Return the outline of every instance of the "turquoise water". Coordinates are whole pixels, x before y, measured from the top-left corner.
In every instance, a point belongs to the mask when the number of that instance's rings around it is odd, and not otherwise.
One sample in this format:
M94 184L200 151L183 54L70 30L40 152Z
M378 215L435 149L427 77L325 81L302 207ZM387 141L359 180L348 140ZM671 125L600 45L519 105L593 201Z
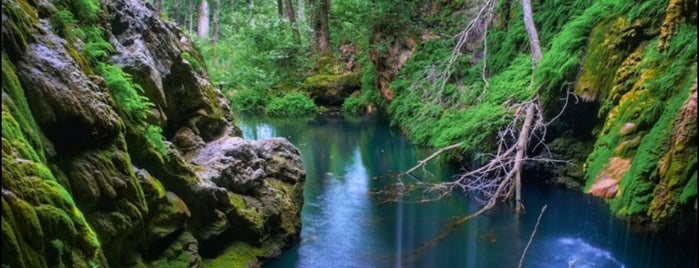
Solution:
M408 169L432 152L413 145L396 129L389 128L389 123L377 116L355 118L327 115L320 115L310 119L271 120L256 118L243 118L238 121L247 139L259 139L271 137L286 137L300 149L307 175L304 192L305 202L302 213L303 226L300 243L288 249L277 259L267 261L263 267L510 267L516 267L533 229L542 206L548 206L526 255L523 267L696 267L696 217L681 235L655 235L638 230L611 216L602 201L580 193L541 183L544 178L531 177L524 180L523 197L527 213L516 217L506 203L487 213L453 229L444 229L453 219L478 210L478 206L464 195L458 194L430 202L417 202L419 197L414 195L404 197L399 202L386 202L386 197L375 193L397 183L396 177L391 175ZM460 170L460 166L452 166L437 158L424 171L416 172L416 178L403 177L402 182L406 184L431 178L448 179ZM434 239L442 230L451 230L443 239Z

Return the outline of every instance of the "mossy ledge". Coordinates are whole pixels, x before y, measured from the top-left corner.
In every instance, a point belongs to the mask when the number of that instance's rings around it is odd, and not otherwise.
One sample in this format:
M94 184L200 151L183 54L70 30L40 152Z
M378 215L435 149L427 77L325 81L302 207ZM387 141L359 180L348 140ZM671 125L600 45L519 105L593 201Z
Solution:
M297 241L301 227L300 214L305 176L298 150L284 139L249 142L236 137L241 132L232 122L229 108L221 93L212 86L191 41L176 27L159 19L150 5L143 1L59 0L55 1L3 0L2 87L2 267L196 267L211 263L224 263L232 267L245 266L279 253L281 249ZM219 156L220 162L197 161L202 154Z

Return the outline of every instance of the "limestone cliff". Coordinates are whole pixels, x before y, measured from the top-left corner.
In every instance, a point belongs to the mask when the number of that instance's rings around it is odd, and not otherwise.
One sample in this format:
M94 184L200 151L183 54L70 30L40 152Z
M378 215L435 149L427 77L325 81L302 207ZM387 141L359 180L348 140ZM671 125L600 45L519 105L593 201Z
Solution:
M223 257L232 268L256 263L258 258L273 256L298 238L301 226L300 213L303 202L302 189L305 176L298 150L284 138L253 142L240 139L238 128L233 125L227 102L208 80L203 64L191 41L176 27L158 18L150 5L140 0L99 1L93 0L2 0L2 207L2 264L11 267L114 267L131 266L194 267L208 264L201 259Z
M375 25L371 55L376 71L373 75L381 95L390 102L384 107L392 118L414 141L437 147L463 142L459 157L473 159L473 153L495 151L499 130L506 126L517 109L515 103L526 100L535 94L527 87L532 81L540 86L547 120L555 119L549 126L542 143L534 140L530 145L532 153L569 161L564 165L530 166L530 170L546 171L554 180L607 199L611 210L620 217L660 227L696 217L697 188L696 51L696 1L686 0L656 1L534 1L534 14L544 54L535 71L531 70L528 41L522 20L520 2L494 2L491 14L486 1L448 1L420 1L412 6L393 6L378 11L385 18ZM471 29L460 50L453 52L459 33ZM439 76L450 55L454 60L451 75ZM400 25L401 16L420 22ZM438 91L429 82L444 78Z

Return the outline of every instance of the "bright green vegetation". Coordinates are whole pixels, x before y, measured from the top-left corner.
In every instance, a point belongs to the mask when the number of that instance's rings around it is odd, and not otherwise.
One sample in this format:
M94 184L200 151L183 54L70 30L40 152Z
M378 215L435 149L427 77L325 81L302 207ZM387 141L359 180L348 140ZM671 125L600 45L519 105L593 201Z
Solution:
M30 34L36 19L35 14L25 1L19 1L25 13L16 13L14 2L3 3L3 19L7 10L18 17L12 17L13 31L3 31L2 72L2 153L3 188L2 203L3 214L2 225L2 251L10 258L4 258L2 263L14 267L63 267L67 266L98 267L105 264L100 243L96 235L75 203L70 193L57 180L47 165L47 161L44 151L45 146L36 122L29 109L23 88L16 74L15 67L7 53L16 53L26 48L28 38L23 34Z
M638 77L636 84L620 84L615 93L621 97L605 99L605 107L612 107L599 139L595 145L595 151L588 157L588 186L605 172L610 172L604 169L611 157L620 157L633 160L631 166L622 179L620 186L620 194L610 202L612 208L618 215L626 217L643 217L650 216L653 223L662 222L678 212L678 203L685 203L692 198L696 198L696 190L684 190L691 185L692 177L696 178L696 141L683 139L696 139L696 124L683 127L679 111L686 105L691 89L696 82L696 26L684 25L673 35L663 52L658 50L658 38L652 40L646 48L640 61L634 63ZM635 124L638 128L629 134L620 130L627 123ZM640 139L640 143L630 143L636 139ZM697 120L689 118L683 120Z
M214 259L205 259L202 263L202 267L212 268L223 267L251 267L258 263L258 258L267 254L264 250L250 245L244 242L236 242L226 248L220 256Z
M313 101L302 93L300 92L292 92L280 98L273 99L266 107L265 112L266 114L274 116L289 116L306 115L314 113L316 109L316 107Z

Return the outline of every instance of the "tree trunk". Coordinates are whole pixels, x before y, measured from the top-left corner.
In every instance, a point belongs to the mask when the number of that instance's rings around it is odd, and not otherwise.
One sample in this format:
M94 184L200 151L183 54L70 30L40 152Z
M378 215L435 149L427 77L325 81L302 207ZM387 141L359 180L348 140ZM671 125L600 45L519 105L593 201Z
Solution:
M330 37L328 20L328 16L330 5L329 0L320 0L320 5L316 10L319 12L318 17L319 27L317 35L318 39L318 52L321 54L325 54L330 53Z
M188 19L188 29L190 33L190 35L193 31L193 22L194 10L197 10L194 8L194 4L193 2L189 2Z
M284 13L283 0L277 0L277 9L279 18L282 19L284 18Z
M303 21L305 18L305 0L298 0L297 3L297 17L299 21Z
M199 14L197 24L197 33L198 37L204 39L204 38L208 38L209 30L209 8L208 1L206 0L202 0L200 3L199 10Z
M530 46L532 53L532 64L534 70L542 55L538 33L535 25L533 19L533 13L531 5L531 0L522 0L522 4L524 20L526 30L528 35Z
M212 28L211 45L215 45L219 36L219 25L220 5L220 0L213 0L214 5L213 9L212 24Z
M515 173L515 213L522 213L521 190L521 179L522 163L527 151L527 146L532 129L532 125L534 118L535 108L538 103L539 95L537 91L535 99L530 103L526 105L526 111L525 120L521 129L520 132L517 144L517 150L514 169ZM522 6L523 10L525 27L527 32L532 54L532 70L534 71L538 62L542 57L538 33L533 20L533 13L530 0L522 0Z
M286 0L286 12L290 23L291 29L294 39L297 44L300 44L300 35L296 22L293 5L292 4L292 0Z
M154 0L154 6L156 13L157 16L160 17L163 11L163 0Z
M521 129L519 135L516 146L516 153L514 166L515 176L515 212L519 214L523 212L522 210L521 193L521 172L523 164L523 160L526 155L527 147L534 117L535 107L537 104L536 99L530 103L526 105L526 111L525 120Z
M309 39L310 41L310 46L311 50L315 52L316 51L318 50L318 36L319 26L317 12L317 6L315 2L315 0L308 0L308 7L310 11L309 13L310 15L309 23L311 27L311 34Z

